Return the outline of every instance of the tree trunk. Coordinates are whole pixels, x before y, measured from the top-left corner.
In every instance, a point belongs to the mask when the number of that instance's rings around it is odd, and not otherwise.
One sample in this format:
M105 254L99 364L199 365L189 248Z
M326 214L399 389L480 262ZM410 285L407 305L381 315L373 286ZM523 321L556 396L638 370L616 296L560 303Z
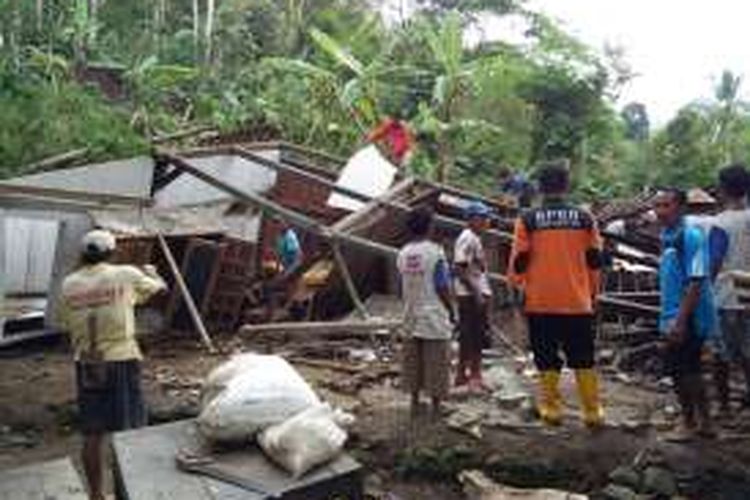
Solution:
M212 57L212 41L215 10L215 0L207 0L206 2L207 8L206 13L205 36L205 60L206 64L210 64Z
M36 10L37 30L41 32L43 28L44 6L44 0L36 0Z
M436 181L442 184L448 183L448 178L453 164L452 156L448 142L442 131L438 138L438 163L436 173Z
M89 24L96 24L98 17L97 18L98 11L98 0L88 0L88 20ZM95 36L96 31L94 29L92 37Z
M193 27L194 49L194 54L195 62L197 63L199 59L200 37L200 15L199 0L192 0L193 20Z

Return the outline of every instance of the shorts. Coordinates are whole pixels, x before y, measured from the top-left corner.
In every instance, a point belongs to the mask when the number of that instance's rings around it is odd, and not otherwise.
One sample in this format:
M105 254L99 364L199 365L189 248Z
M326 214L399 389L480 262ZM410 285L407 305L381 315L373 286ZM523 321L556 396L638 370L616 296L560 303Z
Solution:
M560 351L564 353L567 366L572 369L589 369L594 367L594 340L593 315L564 315L528 314L529 336L535 364L539 371L560 371L564 364Z
M487 305L479 305L471 296L458 296L458 302L459 330L459 358L462 360L471 360L481 356L482 349L488 346L488 339L487 332L488 326Z
M412 337L404 340L402 355L402 373L404 388L410 392L423 390L433 397L443 398L448 394L450 369L450 340L442 340L425 339Z
M747 359L750 359L750 313L742 310L719 309L719 331L715 338L714 344L717 356L723 361L728 362L735 362Z
M76 362L76 379L78 394L78 405L81 431L85 434L101 434L141 427L146 424L146 413L141 384L141 363L136 360L88 363L86 362Z
M694 334L692 328L686 333L686 340L677 346L668 345L664 353L664 363L665 375L675 379L687 375L698 375L702 373L702 356L705 339Z

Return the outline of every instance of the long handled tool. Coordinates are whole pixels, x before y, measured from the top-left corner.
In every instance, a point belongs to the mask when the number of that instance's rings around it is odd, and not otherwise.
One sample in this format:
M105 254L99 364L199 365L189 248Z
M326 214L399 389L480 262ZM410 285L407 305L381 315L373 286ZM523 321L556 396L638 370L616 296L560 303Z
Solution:
M175 459L178 469L184 472L203 475L241 488L248 491L262 495L263 500L278 500L282 497L277 493L272 492L263 486L247 478L226 472L217 466L217 462L209 456L196 455L180 452Z

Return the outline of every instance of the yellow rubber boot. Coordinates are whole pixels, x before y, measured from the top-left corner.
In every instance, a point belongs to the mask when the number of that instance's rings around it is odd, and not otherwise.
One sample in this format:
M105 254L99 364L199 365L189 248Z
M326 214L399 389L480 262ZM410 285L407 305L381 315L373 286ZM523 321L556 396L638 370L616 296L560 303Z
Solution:
M549 425L560 425L562 418L562 400L559 388L560 373L557 371L544 371L539 373L539 384L540 394L538 400L538 409L540 416L545 423Z
M604 413L601 402L599 392L599 384L596 372L592 369L581 369L575 371L576 378L579 396L581 404L583 420L586 426L593 428L602 426L604 422Z

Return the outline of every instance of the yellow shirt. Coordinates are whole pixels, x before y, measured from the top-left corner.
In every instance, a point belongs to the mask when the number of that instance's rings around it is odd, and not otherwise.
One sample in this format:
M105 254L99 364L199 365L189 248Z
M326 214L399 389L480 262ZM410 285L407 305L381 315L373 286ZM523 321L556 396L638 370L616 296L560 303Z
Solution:
M147 275L136 267L102 263L91 266L87 266L67 276L63 283L60 307L60 316L63 328L70 334L76 360L93 361L120 361L143 358L135 337L135 321L134 306L142 303L166 286L160 278Z

